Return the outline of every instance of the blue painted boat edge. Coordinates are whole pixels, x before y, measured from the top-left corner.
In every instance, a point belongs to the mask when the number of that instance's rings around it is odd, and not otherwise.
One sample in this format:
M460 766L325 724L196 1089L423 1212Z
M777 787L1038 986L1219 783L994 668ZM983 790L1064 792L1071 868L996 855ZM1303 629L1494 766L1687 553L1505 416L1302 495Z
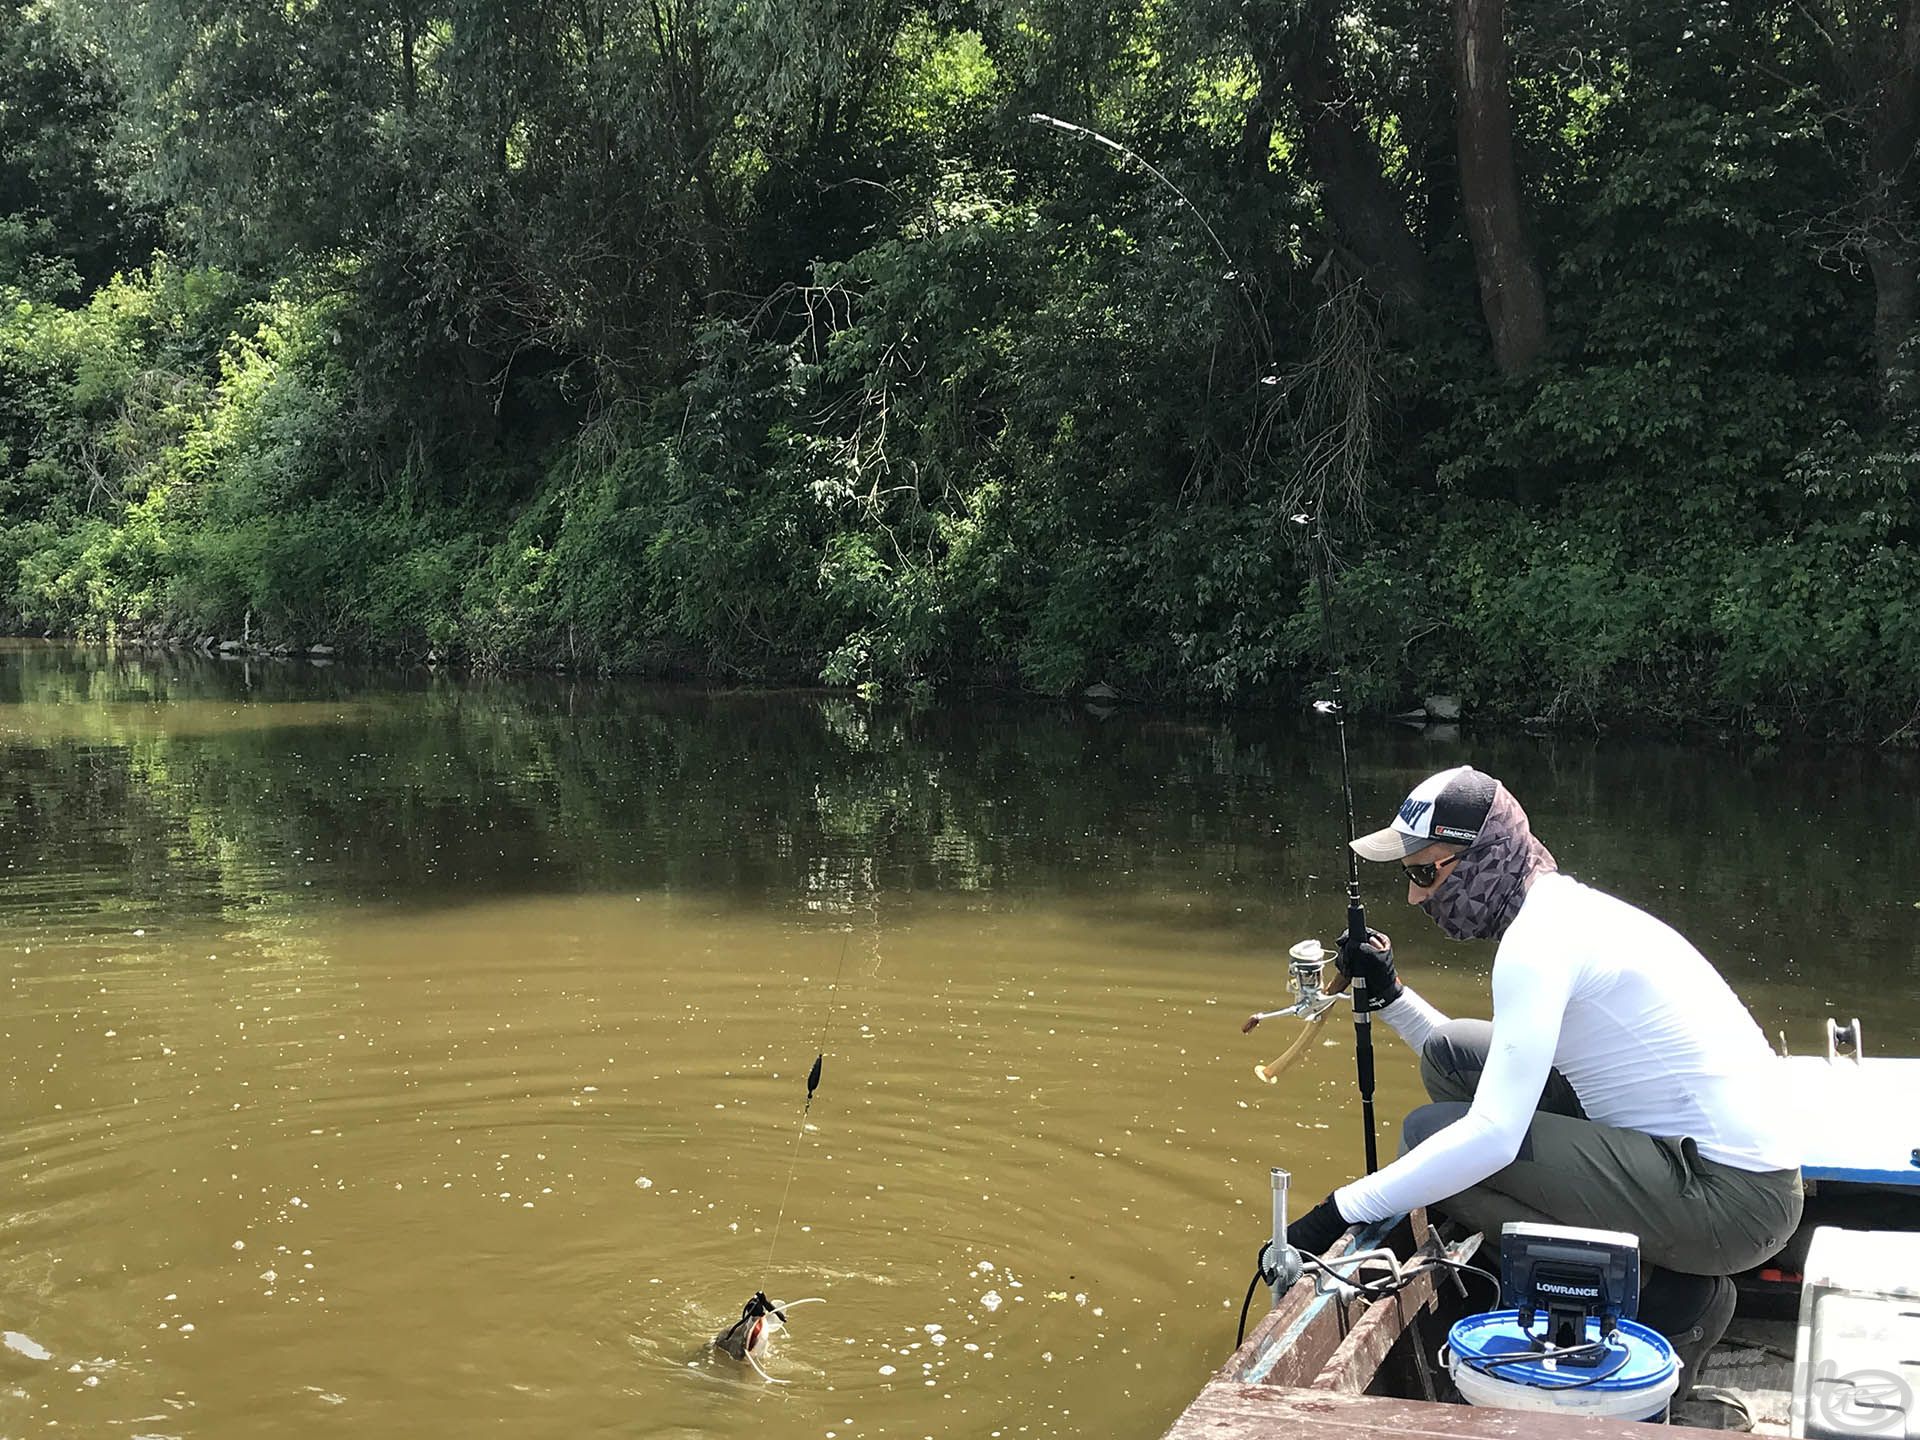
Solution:
M1805 1179L1888 1185L1906 1188L1920 1188L1920 1166L1910 1166L1899 1170L1821 1166L1802 1166L1802 1174Z
M1244 1384L1265 1384L1279 1358L1287 1353L1307 1328L1337 1296L1336 1292L1317 1293L1315 1298L1295 1321L1256 1357L1254 1361L1239 1378ZM1396 1215L1383 1221L1375 1222L1358 1230L1349 1254L1376 1248L1386 1235L1404 1219L1404 1215Z

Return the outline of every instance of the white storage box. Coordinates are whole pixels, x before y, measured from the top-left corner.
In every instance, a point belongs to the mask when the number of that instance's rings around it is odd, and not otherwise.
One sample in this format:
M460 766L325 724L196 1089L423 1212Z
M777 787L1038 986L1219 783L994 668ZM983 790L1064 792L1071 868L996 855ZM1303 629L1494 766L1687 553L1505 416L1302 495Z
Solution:
M1920 1233L1816 1229L1804 1264L1791 1411L1791 1435L1817 1440L1855 1440L1859 1437L1920 1440Z

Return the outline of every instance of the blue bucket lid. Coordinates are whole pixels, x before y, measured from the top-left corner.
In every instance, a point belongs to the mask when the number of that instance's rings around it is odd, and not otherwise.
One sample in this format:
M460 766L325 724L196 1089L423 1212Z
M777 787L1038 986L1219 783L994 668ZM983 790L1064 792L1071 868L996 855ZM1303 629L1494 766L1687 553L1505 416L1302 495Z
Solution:
M1629 1392L1659 1387L1673 1375L1678 1365L1672 1345L1658 1333L1631 1320L1622 1320L1608 1341L1609 1355L1594 1369L1565 1365L1550 1370L1541 1362L1514 1362L1483 1372L1490 1378L1541 1389L1578 1388L1596 1393ZM1531 1351L1533 1337L1519 1326L1517 1310L1502 1310L1462 1318L1449 1331L1448 1346L1461 1364ZM1585 1339L1596 1342L1600 1337L1599 1322L1589 1319ZM1601 1376L1585 1384L1586 1375Z

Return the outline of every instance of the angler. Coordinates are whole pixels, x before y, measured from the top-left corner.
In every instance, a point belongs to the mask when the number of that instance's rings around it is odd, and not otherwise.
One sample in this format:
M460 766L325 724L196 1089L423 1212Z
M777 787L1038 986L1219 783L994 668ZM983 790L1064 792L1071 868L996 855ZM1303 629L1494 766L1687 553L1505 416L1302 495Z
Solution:
M1562 873L1506 786L1469 765L1434 774L1415 788L1390 825L1349 843L1366 860L1402 865L1408 898L1452 939L1498 941L1492 974L1493 1022L1449 1019L1398 978L1389 937L1358 926L1342 937L1335 962L1340 973L1364 986L1362 1002L1416 1051L1430 1101L1407 1116L1400 1159L1338 1190L1289 1228L1288 1240L1303 1253L1322 1254L1349 1226L1426 1206L1492 1238L1511 1220L1633 1232L1653 1269L1641 1292L1639 1317L1672 1340L1689 1382L1733 1315L1736 1288L1728 1276L1764 1261L1794 1233L1802 1211L1801 1145L1782 1071L1746 1007L1696 948L1662 921Z

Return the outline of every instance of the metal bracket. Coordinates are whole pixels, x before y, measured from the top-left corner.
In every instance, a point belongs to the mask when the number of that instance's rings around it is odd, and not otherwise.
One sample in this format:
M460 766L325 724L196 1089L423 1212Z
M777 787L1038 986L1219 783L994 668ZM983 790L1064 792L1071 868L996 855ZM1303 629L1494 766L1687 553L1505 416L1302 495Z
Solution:
M1860 1020L1856 1016L1844 1026L1830 1016L1826 1023L1826 1057L1831 1064L1845 1058L1858 1065L1864 1054L1864 1039Z

